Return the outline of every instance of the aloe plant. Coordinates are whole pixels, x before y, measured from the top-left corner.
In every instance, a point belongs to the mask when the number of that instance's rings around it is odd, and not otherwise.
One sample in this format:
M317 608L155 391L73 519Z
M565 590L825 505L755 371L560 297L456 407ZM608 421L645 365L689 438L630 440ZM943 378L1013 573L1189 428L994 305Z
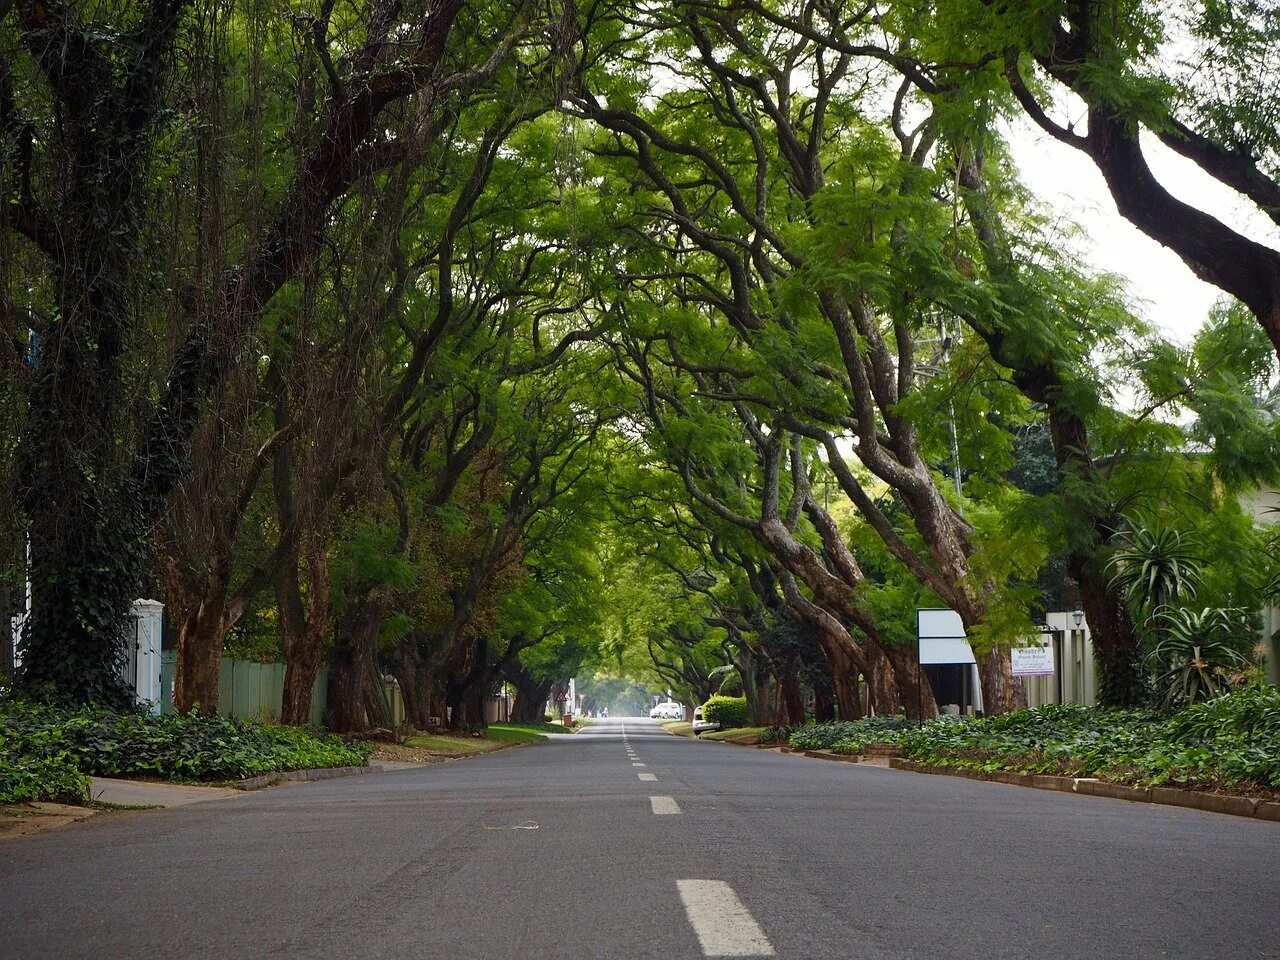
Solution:
M1153 611L1195 597L1204 560L1200 553L1200 545L1192 535L1174 529L1137 525L1112 554L1109 565L1115 570L1110 584L1119 588L1135 609Z
M1206 608L1199 611L1165 606L1158 609L1152 619L1158 630L1159 639L1152 652L1151 657L1165 708L1175 708L1218 697L1229 691L1236 676L1249 665L1249 659L1240 651L1255 638L1247 611L1236 608Z

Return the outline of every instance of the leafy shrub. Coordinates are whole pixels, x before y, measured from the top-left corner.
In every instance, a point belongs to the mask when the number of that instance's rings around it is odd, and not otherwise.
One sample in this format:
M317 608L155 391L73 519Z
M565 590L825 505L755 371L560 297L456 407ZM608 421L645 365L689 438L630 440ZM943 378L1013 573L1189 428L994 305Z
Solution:
M105 776L147 776L185 780L228 780L281 770L360 765L367 762L370 745L301 729L226 718L181 714L154 716L141 712L119 713L96 707L73 711L22 701L0 701L0 736L10 754L27 759L59 755L82 774Z
M784 724L775 724L766 728L760 739L760 743L769 743L788 744L791 734L800 728L795 726Z
M791 728L788 740L790 748L798 750L830 750L843 753L859 753L865 744L871 742L897 742L899 734L918 726L918 722L899 715L861 718L853 721L836 721Z
M88 799L89 778L78 770L66 753L60 752L50 756L33 756L11 753L5 743L0 743L0 803L13 803L37 801L59 801L74 802Z
M1107 711L1075 705L1049 706L986 718L939 718L898 736L906 757L940 766L1095 777L1122 782L1215 786L1280 788L1280 689L1257 685L1185 709L1169 717L1149 711Z
M747 703L745 697L729 697L716 695L709 698L703 706L703 718L705 722L719 723L722 730L745 726L748 720Z

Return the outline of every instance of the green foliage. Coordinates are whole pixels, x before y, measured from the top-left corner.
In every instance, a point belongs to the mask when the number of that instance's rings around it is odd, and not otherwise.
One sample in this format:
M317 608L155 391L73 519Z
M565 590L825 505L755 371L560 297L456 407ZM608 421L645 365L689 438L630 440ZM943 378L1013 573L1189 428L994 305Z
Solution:
M1168 718L1148 711L1106 711L1075 705L1049 706L985 718L942 718L885 738L899 742L908 758L937 765L989 771L1000 770L1091 777L1146 784L1180 784L1219 787L1280 787L1280 689L1258 684L1185 709Z
M1111 584L1121 589L1134 608L1152 610L1195 596L1200 571L1204 564L1200 546L1194 538L1176 529L1138 525L1112 555L1110 563L1115 572Z
M1243 651L1253 644L1257 637L1254 620L1247 610L1208 608L1198 611L1166 607L1158 610L1154 618L1160 636L1151 654L1164 706L1175 708L1222 696L1240 677L1251 662Z
M745 697L729 697L717 695L709 698L703 706L703 718L705 722L719 723L722 730L745 726L748 721L747 703Z
M101 708L85 708L73 711L31 702L7 700L0 703L0 737L10 756L23 758L60 757L82 774L104 776L147 776L178 780L222 781L284 770L364 765L369 757L369 745L311 733L299 728L191 714L152 715L140 712L116 712Z
M841 721L819 724L812 724L790 729L787 739L789 747L798 750L828 750L839 753L855 754L861 752L866 743L877 742L893 742L901 733L918 727L920 723L901 716L889 716L869 717L851 721Z
M80 772L70 757L63 751L47 756L20 753L0 735L0 804L40 801L75 802L86 800L89 795L89 778Z

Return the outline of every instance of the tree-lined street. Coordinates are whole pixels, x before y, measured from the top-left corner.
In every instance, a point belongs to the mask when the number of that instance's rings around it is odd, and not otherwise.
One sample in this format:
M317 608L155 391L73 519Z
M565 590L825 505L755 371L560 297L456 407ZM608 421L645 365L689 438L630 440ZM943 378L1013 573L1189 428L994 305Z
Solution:
M718 931L711 946L752 942L740 919L699 886L686 907L679 882L699 879L727 884L779 957L813 958L1269 958L1279 955L1275 895L1277 825L1211 814L823 761L672 737L648 720L611 720L545 744L425 769L292 786L173 810L111 814L77 827L0 845L0 937L6 958L145 957L494 957L693 958L707 955L690 916ZM652 797L671 797L680 813L656 813Z

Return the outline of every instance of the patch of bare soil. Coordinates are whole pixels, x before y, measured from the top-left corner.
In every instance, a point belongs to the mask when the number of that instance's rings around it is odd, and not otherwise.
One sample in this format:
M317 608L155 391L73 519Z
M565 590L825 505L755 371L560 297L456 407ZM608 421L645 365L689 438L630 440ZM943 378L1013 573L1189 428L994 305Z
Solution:
M399 744L376 742L373 748L370 763L376 763L380 761L420 763L443 762L454 758L447 755L432 752L426 749Z
M26 804L0 805L0 840L32 834L62 827L93 817L102 811L94 808L43 802Z

